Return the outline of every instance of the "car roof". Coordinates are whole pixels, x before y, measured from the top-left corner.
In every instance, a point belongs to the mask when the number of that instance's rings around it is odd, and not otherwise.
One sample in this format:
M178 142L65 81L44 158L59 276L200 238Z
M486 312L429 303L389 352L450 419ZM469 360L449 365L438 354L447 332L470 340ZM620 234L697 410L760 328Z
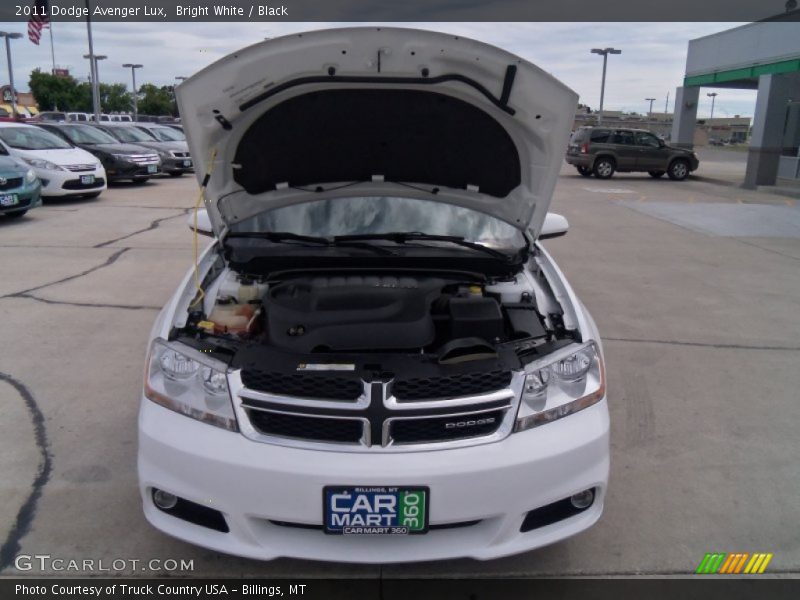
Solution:
M0 127L36 127L32 124L30 124L18 122L0 122Z

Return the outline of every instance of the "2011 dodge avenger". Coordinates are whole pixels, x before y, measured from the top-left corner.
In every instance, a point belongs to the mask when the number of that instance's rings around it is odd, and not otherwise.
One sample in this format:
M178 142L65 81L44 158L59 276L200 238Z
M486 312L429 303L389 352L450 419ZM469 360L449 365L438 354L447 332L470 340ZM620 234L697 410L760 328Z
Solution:
M609 472L609 421L602 347L595 324L540 240L566 233L567 220L548 211L577 102L575 93L533 64L497 48L452 35L395 28L349 28L290 35L237 51L186 80L177 89L179 107L206 204L191 222L214 237L157 318L150 339L140 413L138 471L145 516L156 528L183 540L228 553L265 560L283 556L348 562L395 562L466 557L489 559L541 547L588 529L601 516Z

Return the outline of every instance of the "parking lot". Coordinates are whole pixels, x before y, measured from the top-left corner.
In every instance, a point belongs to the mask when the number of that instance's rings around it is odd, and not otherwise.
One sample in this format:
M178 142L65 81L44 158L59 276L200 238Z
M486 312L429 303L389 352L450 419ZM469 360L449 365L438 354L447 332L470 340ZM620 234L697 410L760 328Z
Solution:
M194 177L162 179L139 186L117 185L93 200L53 201L15 221L0 219L0 313L3 345L0 366L0 524L2 575L24 575L12 567L17 554L46 554L67 559L194 559L194 574L206 576L407 576L689 574L707 552L774 552L769 573L800 574L800 442L800 200L695 178L680 183L639 174L619 175L607 181L582 177L565 165L552 208L570 219L570 234L545 243L596 320L605 343L612 422L612 468L605 514L597 525L582 535L534 552L485 563L465 560L407 565L362 566L283 560L264 563L221 555L168 538L148 525L142 515L136 484L136 418L147 335L153 319L192 261L191 236L185 222L198 189ZM140 567L126 572L159 576Z

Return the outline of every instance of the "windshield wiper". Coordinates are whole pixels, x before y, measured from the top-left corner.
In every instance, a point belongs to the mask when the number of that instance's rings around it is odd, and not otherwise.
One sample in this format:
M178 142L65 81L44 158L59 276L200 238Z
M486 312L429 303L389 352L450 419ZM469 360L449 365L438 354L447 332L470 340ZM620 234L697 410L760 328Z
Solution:
M514 256L478 243L471 242L459 236L454 236L427 234L420 232L389 232L391 233L375 234L345 235L333 237L335 242L344 242L362 240L385 240L394 242L399 244L403 244L409 241L429 241L450 243L485 253L508 263Z
M250 238L265 239L269 241L277 243L288 242L300 242L330 247L334 246L339 247L345 247L363 249L379 254L388 255L395 255L395 253L386 248L356 241L343 240L335 238L331 239L323 237L312 236L297 234L290 232L231 232L225 237L230 238Z

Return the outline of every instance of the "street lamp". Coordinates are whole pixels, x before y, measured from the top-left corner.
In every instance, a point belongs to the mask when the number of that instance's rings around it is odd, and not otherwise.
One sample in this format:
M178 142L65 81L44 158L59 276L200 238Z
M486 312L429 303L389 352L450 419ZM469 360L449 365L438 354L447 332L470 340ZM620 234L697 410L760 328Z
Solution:
M712 101L711 112L709 120L713 120L715 101L715 99L718 94L719 93L713 92L711 93L707 93L707 96L712 98Z
M189 78L185 76L177 76L174 78L178 81L183 81Z
M90 60L93 77L92 87L93 85L93 109L95 117L95 122L99 122L101 109L99 86L99 76L98 61L109 58L105 55L91 54L83 55L83 58Z
M0 31L0 37L5 38L5 42L9 75L9 82L11 90L11 94L12 116L16 118L17 114L16 92L14 84L12 62L10 46L10 39L18 39L22 37L23 34Z
M650 105L649 106L648 116L652 114L653 110L652 109L655 98L645 98L645 101L649 101Z
M597 48L591 49L591 53L597 54L603 56L603 66L601 88L600 105L598 121L598 125L602 123L603 115L604 93L607 64L607 58L609 54L621 54L621 50L608 47L610 48L601 49Z
M122 65L124 69L125 68L131 68L133 91L133 98L134 122L138 121L138 90L136 84L135 70L144 66L140 64L127 63Z

